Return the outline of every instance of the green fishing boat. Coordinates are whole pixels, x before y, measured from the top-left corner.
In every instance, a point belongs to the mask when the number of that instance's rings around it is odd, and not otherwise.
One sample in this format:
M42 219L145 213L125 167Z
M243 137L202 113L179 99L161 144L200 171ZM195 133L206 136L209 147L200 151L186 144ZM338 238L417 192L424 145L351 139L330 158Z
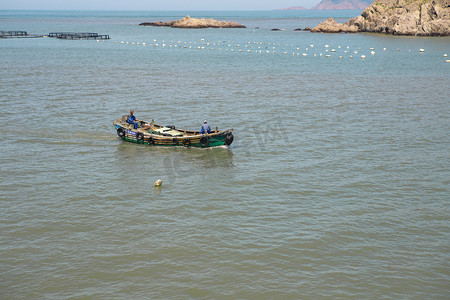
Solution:
M226 130L218 130L217 127L209 133L203 134L198 131L193 131L175 128L173 125L165 126L155 124L154 121L148 122L142 120L136 119L137 129L135 129L133 124L127 123L127 114L113 122L117 132L117 135L123 140L134 143L145 144L152 146L173 146L196 147L206 148L207 147L228 146L232 144L234 137L232 133L234 129Z

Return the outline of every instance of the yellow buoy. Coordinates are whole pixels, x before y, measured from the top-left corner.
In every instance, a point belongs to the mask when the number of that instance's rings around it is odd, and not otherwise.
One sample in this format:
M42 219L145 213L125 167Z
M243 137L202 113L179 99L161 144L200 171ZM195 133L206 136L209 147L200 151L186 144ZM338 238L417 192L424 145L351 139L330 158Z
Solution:
M155 180L154 186L161 186L162 184L162 180L157 180L156 182Z

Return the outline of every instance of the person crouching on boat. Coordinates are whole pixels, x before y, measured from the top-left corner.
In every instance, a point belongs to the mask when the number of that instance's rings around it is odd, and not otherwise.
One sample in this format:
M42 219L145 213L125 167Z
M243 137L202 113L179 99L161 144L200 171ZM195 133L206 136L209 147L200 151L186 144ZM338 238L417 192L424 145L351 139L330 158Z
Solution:
M132 110L131 109L130 114L127 119L126 122L133 125L135 130L136 129L138 128L138 122L137 124L136 119L134 115L134 110Z
M211 129L209 125L205 119L204 121L200 131L200 134L203 134L207 132L209 134L211 131Z

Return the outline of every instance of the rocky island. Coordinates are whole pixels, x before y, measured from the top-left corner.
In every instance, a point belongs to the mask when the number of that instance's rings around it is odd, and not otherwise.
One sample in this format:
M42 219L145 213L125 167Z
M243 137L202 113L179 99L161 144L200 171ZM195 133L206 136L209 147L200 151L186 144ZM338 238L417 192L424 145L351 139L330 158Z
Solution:
M157 26L177 28L186 28L190 29L201 28L246 28L245 26L234 22L219 21L212 19L207 19L203 18L199 19L195 18L191 18L189 15L179 20L164 22L146 22L138 24L144 26Z
M329 10L350 9L362 9L360 10L367 8L372 2L372 0L322 0L321 2L312 8L310 9L317 10Z
M337 23L331 18L313 28L311 32L326 32L330 33L341 32L370 32L400 35L427 36L450 36L450 6L448 0L375 0L369 7L364 10L360 16L351 19L347 22L343 24Z
M279 11L296 10L306 10L306 8L305 7L297 6L290 6L292 7L277 9Z

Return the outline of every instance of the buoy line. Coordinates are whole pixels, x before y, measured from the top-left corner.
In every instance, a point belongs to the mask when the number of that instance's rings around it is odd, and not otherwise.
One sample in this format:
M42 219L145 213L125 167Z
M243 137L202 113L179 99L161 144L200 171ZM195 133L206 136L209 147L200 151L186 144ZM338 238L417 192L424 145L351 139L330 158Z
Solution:
M362 59L368 59L368 55L373 56L377 56L376 47L370 47L365 50L360 47L356 47L337 45L333 47L329 44L318 45L310 44L303 45L297 44L283 44L274 42L248 41L241 42L233 40L209 40L202 38L197 41L184 41L180 40L174 41L152 39L152 42L142 41L113 41L114 44L123 46L134 47L185 49L233 53L240 54L280 55L285 56L292 53L292 56L303 57L325 57L330 58L334 57L339 59L346 58L353 58L353 54L359 54ZM388 48L382 47L383 53L389 53ZM418 52L423 53L427 50L420 48ZM320 52L321 47L326 54ZM408 49L408 53L415 52ZM396 53L402 50L397 48ZM448 54L444 54L445 59Z

